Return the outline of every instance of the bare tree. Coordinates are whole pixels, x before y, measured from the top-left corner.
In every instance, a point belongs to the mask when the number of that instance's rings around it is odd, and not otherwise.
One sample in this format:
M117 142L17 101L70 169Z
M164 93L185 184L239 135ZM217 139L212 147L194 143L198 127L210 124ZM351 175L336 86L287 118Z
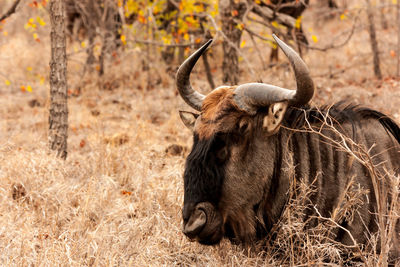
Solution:
M380 66L380 62L378 45L376 37L376 32L374 22L374 16L370 1L371 0L365 0L367 5L367 9L368 25L368 29L370 37L371 47L373 54L373 58L374 72L375 76L379 79L382 79L382 76Z
M117 2L113 0L83 0L79 1L73 0L65 0L64 2L66 6L66 17L68 35L70 35L72 39L79 39L79 33L83 33L88 39L87 58L82 77L88 68L91 72L93 69L93 63L98 62L99 64L99 75L102 76L105 72L105 66L106 58L110 57L111 53L120 43L120 33L122 29L123 21L125 21L124 15L120 14ZM96 37L100 39L101 47L101 53L97 61L94 53L95 41Z
M385 8L386 2L386 0L380 0L380 6L381 4L380 13L380 17L382 28L383 29L388 29L388 22L386 17L385 14L387 11L386 6Z
M67 70L66 45L65 24L65 9L63 0L50 0L50 7L51 33L51 50L50 73L50 95L51 99L49 117L49 145L51 150L56 150L58 156L65 160L67 156L68 119L67 92L67 78L66 74Z
M239 83L239 57L237 49L240 45L241 36L243 32L238 22L241 21L246 11L246 4L244 1L226 0L219 0L219 6L222 25L222 30L226 37L223 42L223 62L222 66L223 72L223 83L229 84L231 85Z
M397 32L398 30L397 35L397 69L396 73L397 77L400 77L400 42L400 1L397 1Z

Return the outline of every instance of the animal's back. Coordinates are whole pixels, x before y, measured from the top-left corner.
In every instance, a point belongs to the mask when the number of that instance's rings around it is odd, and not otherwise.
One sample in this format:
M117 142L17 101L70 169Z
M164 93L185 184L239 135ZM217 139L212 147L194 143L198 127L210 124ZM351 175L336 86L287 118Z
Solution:
M370 233L379 232L381 218L385 220L392 201L393 186L399 178L400 168L400 127L391 119L378 111L355 106L344 106L342 102L329 108L303 110L293 109L287 116L287 127L296 129L289 138L295 166L296 178L316 188L315 193L310 194L311 206L305 213L306 219L315 214L315 208L325 217L330 217L334 214L343 213L337 221L340 226L334 234L336 240L348 245L353 245L353 238L360 244L367 244L367 228ZM395 233L392 252L394 257L398 257L400 249L398 242L400 230L400 223L398 220ZM345 210L350 201L354 203L352 209ZM317 220L311 220L310 224L316 224ZM350 236L345 228L353 235Z

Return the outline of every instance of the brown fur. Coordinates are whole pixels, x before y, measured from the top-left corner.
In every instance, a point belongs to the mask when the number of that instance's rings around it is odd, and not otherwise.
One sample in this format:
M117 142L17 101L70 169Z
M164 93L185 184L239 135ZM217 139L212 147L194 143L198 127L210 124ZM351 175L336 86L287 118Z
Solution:
M196 125L195 131L196 131L201 139L206 139L211 137L218 130L224 129L228 129L234 126L241 114L240 112L232 112L232 108L238 110L238 109L233 99L234 91L235 87L220 87L208 94L203 103L202 106L200 121Z

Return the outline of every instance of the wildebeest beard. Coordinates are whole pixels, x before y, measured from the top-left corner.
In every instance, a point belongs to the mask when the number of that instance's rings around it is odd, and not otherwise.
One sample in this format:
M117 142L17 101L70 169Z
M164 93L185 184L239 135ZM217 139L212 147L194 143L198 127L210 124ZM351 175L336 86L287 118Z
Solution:
M184 202L196 204L202 202L210 202L217 208L221 194L221 190L225 173L225 161L218 157L218 154L225 145L224 141L216 135L208 139L200 139L198 135L194 134L193 148L186 161L184 176Z

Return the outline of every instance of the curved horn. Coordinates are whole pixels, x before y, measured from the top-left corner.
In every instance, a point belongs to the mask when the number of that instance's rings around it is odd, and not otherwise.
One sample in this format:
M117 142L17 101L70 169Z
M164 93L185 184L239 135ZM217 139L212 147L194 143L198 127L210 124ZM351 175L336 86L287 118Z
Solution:
M290 100L294 98L296 91L283 88L267 84L259 83L247 83L239 86L235 89L235 93L234 98L239 108L251 114L255 114L258 108L261 107L267 106L273 103Z
M176 77L176 85L179 92L184 101L190 106L198 111L202 110L201 109L202 103L205 97L205 96L199 93L193 89L190 83L190 74L194 66L200 57L212 42L212 39L211 39L201 47L182 63L177 72Z
M312 99L314 92L314 85L309 73L309 71L306 65L299 55L291 48L273 34L275 40L289 59L295 73L297 86L297 90L291 90L267 84L259 83L249 83L238 86L235 90L235 100L239 107L240 108L248 112L253 114L257 111L258 107L266 106L276 102L288 100L290 105L303 105L308 103Z
M290 47L282 41L273 33L273 37L279 46L288 58L294 71L296 80L297 88L296 93L292 99L290 99L290 105L303 105L308 103L312 99L314 92L314 84L309 72L308 67L298 54Z

